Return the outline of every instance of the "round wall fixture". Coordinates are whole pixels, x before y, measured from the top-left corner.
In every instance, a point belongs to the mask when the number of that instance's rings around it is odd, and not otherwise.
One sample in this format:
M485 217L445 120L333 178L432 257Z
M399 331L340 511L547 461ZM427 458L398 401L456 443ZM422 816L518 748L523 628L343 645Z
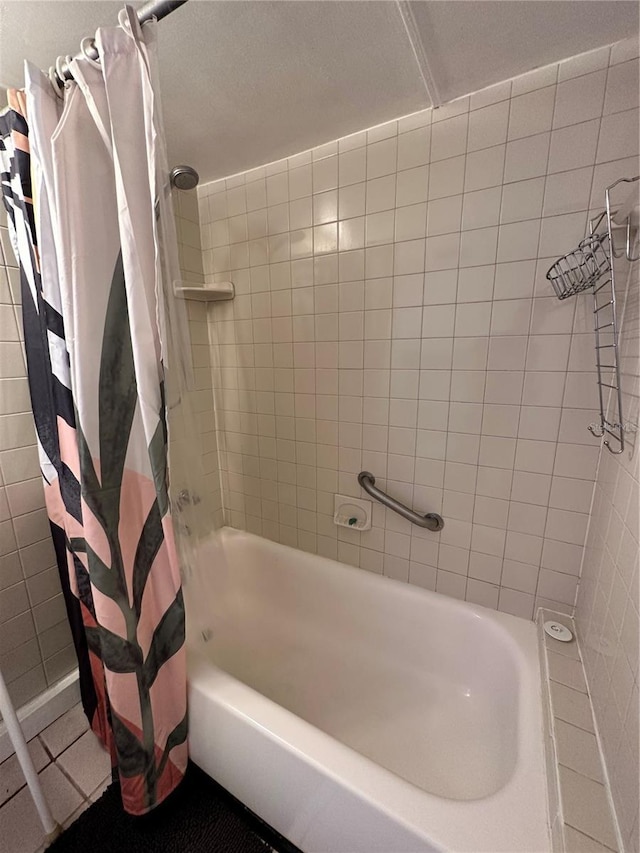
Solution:
M545 633L557 640L564 642L569 642L573 640L573 633L565 626L559 622L551 621L544 622L544 629Z
M180 165L173 168L170 174L170 180L172 185L178 189L187 191L195 188L198 184L199 180L199 176L197 172L193 167L186 165Z

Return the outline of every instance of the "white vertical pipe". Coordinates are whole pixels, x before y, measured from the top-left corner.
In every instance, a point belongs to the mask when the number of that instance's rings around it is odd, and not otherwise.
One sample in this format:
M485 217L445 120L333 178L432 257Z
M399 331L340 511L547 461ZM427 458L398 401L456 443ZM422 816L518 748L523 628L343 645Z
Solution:
M19 721L12 703L1 671L0 672L0 710L19 762L29 788L45 832L51 838L58 834L60 828L54 819L44 795L27 746Z

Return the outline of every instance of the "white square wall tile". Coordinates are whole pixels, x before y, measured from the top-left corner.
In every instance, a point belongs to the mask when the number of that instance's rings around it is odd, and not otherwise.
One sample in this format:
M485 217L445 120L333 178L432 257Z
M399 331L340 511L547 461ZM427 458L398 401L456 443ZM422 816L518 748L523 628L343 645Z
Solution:
M432 126L431 143L431 161L433 162L465 153L467 141L467 134L469 119L467 113L437 123Z
M396 172L397 156L397 138L393 137L388 139L368 145L366 149L367 155L367 180L391 174Z
M607 72L605 69L558 83L553 122L554 128L580 123L592 119L599 118L602 112Z
M549 257L558 256L568 251L566 247L577 246L586 234L587 218L585 212L580 212L551 217L545 217L542 221L541 225L539 251L542 257Z
M510 96L512 81L508 80L485 88L472 94L470 100L470 111L472 111L502 101L508 100Z
M558 70L558 78L559 82L588 74L601 69L606 68L609 60L610 50L610 46L604 46L566 59L559 63Z
M497 609L499 594L499 587L495 585L490 584L470 578L467 582L466 596L466 600L474 604L478 604L493 609Z
M467 230L495 225L499 222L501 197L501 187L495 187L464 194L464 199L462 221L462 229Z
M512 96L513 98L531 91L553 85L557 82L558 67L555 63L547 66L533 70L513 79L512 84Z
M510 589L530 594L535 594L538 583L539 570L537 566L516 561L509 559L504 559L501 581L501 585Z
M605 99L603 112L605 115L626 110L638 105L640 85L639 78L639 60L636 58L609 68L607 79Z
M466 587L466 577L446 570L438 569L436 583L436 591L442 594L455 598L464 599Z
M421 127L405 133L401 133L398 138L398 150L397 167L399 171L423 165L429 162L430 152L431 128L428 126Z
M533 135L551 130L555 98L555 87L549 87L535 90L529 93L514 97L511 102L508 136L510 140Z
M338 187L338 156L334 154L322 159L313 162L312 171L312 181L314 193L327 191ZM269 204L273 203L269 197L269 178L267 187Z
M637 157L639 149L638 114L638 108L603 117L602 122L600 136L598 141L597 162L601 163L616 159Z
M543 197L545 186L545 179L541 177L503 185L502 191L502 203L500 217L500 222L506 223L537 219L542 214Z
M526 335L529 331L532 305L530 299L517 299L513 300L504 300L493 303L492 308L491 335Z
M534 288L536 263L534 259L520 261L502 262L497 265L495 271L495 283L493 294L494 300L527 298L533 295Z
M466 171L464 177L464 191L468 192L500 185L503 179L506 146L504 144L468 153L466 159Z
M516 469L520 471L527 471L532 473L547 474L553 472L556 449L555 443L549 441L545 441L525 439L519 439L516 452L515 465Z
M415 273L420 273L424 271L425 267L425 240L415 240L395 244L394 257L394 276L400 276Z
M593 172L592 166L581 169L576 169L548 176L546 181L543 212L544 216L552 216L580 210L588 210L590 189Z
M427 235L430 236L454 232L458 232L460 228L462 204L462 195L457 195L433 200L429 203L427 211Z
M504 176L505 183L524 180L546 174L550 137L549 133L539 134L511 141L506 145L506 156Z
M469 577L473 578L489 583L499 584L502 571L502 557L493 556L490 554L485 554L478 551L472 550L470 555L469 572Z
M498 610L527 619L531 619L533 614L534 596L526 593L513 590L503 587L500 592L498 606Z
M567 604L574 605L576 596L578 581L577 577L547 570L543 568L540 572L537 594L541 596Z
M539 407L526 405L521 407L518 429L519 438L532 439L539 439L547 441L557 441L561 412L560 407Z
M499 231L497 261L501 263L537 258L540 221L535 219L501 225Z
M366 213L372 213L392 209L395 205L395 194L396 182L394 174L380 177L366 182ZM424 200L419 197L414 200L419 201Z
M491 318L491 309L492 307L490 302L474 302L472 303L459 303L456 305L455 320L455 335L462 338L467 337L487 336L489 333Z
M509 101L504 101L471 112L469 118L469 129L467 150L472 151L497 145L506 141L509 116Z
M460 245L460 234L447 234L447 235L428 237L426 241L426 252L425 267L428 272L457 268L458 264Z
M365 212L365 200L366 184L362 182L346 187L340 187L338 195L338 214L340 219L346 219L358 216L362 216ZM301 227L311 223L309 222L302 225Z
M361 147L356 149L340 153L338 159L338 164L339 186L344 187L366 180L367 156L367 151L366 147Z
M496 248L498 237L498 227L492 227L462 232L460 243L460 267L477 266L496 262Z
M427 200L429 180L429 170L426 166L422 166L397 173L396 185L395 206L398 207L417 204ZM443 195L450 194L444 191Z
M407 240L419 239L426 236L426 219L427 207L426 203L423 203L404 207L400 207L395 210L395 241L401 242Z
M600 126L599 120L593 120L553 130L550 143L548 169L549 173L561 172L590 165L594 162Z

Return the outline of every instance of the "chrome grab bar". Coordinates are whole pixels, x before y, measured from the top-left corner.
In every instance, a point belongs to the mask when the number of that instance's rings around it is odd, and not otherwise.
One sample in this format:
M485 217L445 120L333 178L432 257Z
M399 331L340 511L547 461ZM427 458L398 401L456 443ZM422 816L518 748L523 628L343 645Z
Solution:
M358 481L360 485L369 495L400 515L412 523L432 531L440 531L444 526L444 520L438 513L429 513L422 515L409 508L400 502L386 494L375 486L375 477L367 471L363 471L358 474Z

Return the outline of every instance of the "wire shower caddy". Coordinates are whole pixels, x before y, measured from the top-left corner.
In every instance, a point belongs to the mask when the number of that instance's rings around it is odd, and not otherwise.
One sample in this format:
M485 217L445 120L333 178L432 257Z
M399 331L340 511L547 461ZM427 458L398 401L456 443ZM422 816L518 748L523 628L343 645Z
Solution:
M634 204L627 208L611 209L611 191L621 183L631 184L640 181L640 175L632 178L621 178L605 190L605 210L590 222L590 233L575 250L558 259L549 270L546 277L552 285L557 297L561 300L588 290L592 289L597 375L600 412L600 425L587 427L596 437L609 436L603 443L614 455L623 453L625 444L617 315L614 260L625 256L628 262L640 261L640 253L634 255L632 237ZM625 249L616 249L613 231L623 227L626 233ZM608 419L607 391L613 393L613 420ZM612 447L610 437L617 441L617 447Z

